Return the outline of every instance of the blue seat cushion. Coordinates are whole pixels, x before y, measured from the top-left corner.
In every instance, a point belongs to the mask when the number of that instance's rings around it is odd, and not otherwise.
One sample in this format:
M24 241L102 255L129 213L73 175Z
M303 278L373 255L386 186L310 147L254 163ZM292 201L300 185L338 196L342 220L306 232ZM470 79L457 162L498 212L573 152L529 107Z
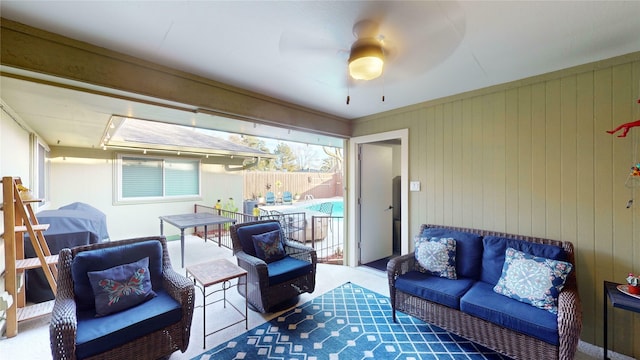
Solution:
M566 253L561 247L552 245L532 243L527 241L492 236L488 236L483 239L484 250L482 256L482 264L480 280L490 284L496 285L502 274L502 270L504 265L506 249L509 247L514 249L535 256L555 260L566 261Z
M93 310L95 307L95 299L92 286L87 273L94 271L100 271L115 267L120 265L132 263L149 256L149 269L152 287L152 290L156 292L162 289L162 283L163 279L162 272L162 246L160 242L156 240L150 240L141 242L111 247L80 252L74 257L71 269L71 273L74 285L74 291L78 310Z
M417 271L411 271L399 276L396 280L395 285L396 289L409 294L434 302L456 309L460 309L460 299L467 290L471 287L475 280L467 278L460 278L453 280L427 274Z
M458 277L465 278L478 279L480 274L483 249L482 236L466 232L464 232L435 227L425 229L420 236L430 238L452 238L456 240L456 273Z
M515 331L520 332L555 346L559 345L559 341L557 319L557 315L545 310L540 309L519 301L500 295L493 291L493 285L478 280L462 297L460 301L460 310L466 313Z
M287 255L281 259L267 264L268 269L269 283L270 286L282 283L310 273L313 271L313 267L312 263L297 259Z
M237 234L241 244L243 251L248 254L255 257L257 256L254 245L253 239L253 235L257 235L269 232L276 230L281 230L280 223L275 221L273 222L259 223L245 226L237 227ZM282 233L280 239L284 239L284 235Z
M95 355L125 344L133 340L164 328L181 320L182 316L182 309L179 303L175 300L164 290L159 290L156 297L146 302L120 312L102 317L95 317L94 310L80 310L77 314L76 357L81 359Z

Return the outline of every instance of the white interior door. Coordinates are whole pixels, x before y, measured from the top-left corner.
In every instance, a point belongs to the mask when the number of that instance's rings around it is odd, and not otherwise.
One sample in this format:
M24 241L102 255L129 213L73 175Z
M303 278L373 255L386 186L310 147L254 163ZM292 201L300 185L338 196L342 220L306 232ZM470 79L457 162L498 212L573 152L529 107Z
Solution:
M393 250L392 221L392 161L393 149L388 146L368 143L360 145L360 257L360 263L363 264L392 255Z

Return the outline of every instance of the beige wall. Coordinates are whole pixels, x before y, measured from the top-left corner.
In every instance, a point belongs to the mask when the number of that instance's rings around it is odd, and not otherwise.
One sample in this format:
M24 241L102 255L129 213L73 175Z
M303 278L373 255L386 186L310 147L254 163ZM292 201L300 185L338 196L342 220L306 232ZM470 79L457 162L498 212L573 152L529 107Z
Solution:
M409 225L413 237L422 223L431 223L488 229L572 241L577 249L577 273L584 314L583 340L602 346L603 280L622 282L629 271L640 272L640 199L628 210L625 204L639 191L625 187L630 166L639 158L640 128L631 131L627 138L618 138L604 132L620 124L640 118L640 52L622 57L458 96L358 120L354 125L354 136L405 128L409 128L409 178L423 182L422 192L410 192ZM640 316L616 310L610 333L614 351L640 358Z

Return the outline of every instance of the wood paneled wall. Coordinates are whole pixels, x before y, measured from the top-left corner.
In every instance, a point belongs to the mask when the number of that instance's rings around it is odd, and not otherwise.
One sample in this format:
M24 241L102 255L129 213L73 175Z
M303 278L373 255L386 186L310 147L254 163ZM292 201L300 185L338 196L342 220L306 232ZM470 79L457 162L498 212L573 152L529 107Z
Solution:
M409 218L412 238L422 222L488 229L572 241L577 249L577 272L584 315L582 340L602 347L603 280L623 282L628 272L640 273L640 199L629 209L626 202L640 194L640 188L625 187L630 167L639 160L640 128L632 129L625 139L604 132L620 124L640 119L640 52L621 57L432 102L358 120L354 126L354 136L405 128L410 131L409 178L424 183L423 191L410 193ZM616 309L610 329L610 346L615 351L640 359L640 316Z

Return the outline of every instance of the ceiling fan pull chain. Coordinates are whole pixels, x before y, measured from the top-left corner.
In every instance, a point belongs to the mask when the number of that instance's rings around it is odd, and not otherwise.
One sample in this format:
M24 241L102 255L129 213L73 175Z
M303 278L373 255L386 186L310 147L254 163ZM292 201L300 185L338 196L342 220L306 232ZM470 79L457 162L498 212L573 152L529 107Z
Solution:
M382 78L382 102L385 102L385 93L384 95L385 89L385 76L383 71Z
M347 90L347 95L346 104L349 105L350 101L350 90L349 81L349 77L348 72L346 78Z

